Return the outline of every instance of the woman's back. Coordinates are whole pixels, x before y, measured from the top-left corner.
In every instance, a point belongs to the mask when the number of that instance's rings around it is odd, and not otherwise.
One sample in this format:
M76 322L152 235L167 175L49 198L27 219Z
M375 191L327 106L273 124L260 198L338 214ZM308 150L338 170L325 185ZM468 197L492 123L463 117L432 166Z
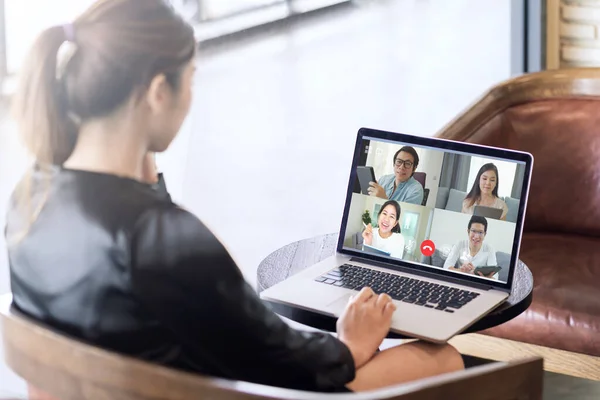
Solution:
M314 390L337 390L354 375L352 357L347 348L333 337L325 334L306 335L291 329L261 303L223 246L196 217L172 203L168 194L152 186L134 180L101 173L54 168L50 175L37 172L32 177L32 199L44 199L43 207L31 227L15 201L9 211L6 223L14 305L38 320L92 344L177 368L212 375Z
M177 363L176 343L169 331L163 327L134 293L135 285L132 268L136 267L136 252L145 250L135 242L136 225L144 215L152 210L167 210L175 208L166 192L155 190L152 186L130 179L105 174L57 168L49 174L36 171L30 179L32 199L44 200L42 210L30 227L27 216L18 205L18 190L13 196L7 217L6 229L14 305L39 320L91 343L121 352L169 363ZM169 227L164 225L163 230L168 231Z

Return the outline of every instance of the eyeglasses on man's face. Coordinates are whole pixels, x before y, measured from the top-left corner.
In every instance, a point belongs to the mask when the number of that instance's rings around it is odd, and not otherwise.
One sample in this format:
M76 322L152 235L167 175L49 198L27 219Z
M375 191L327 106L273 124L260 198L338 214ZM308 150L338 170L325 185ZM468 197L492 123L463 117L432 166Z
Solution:
M414 164L412 161L408 160L403 160L399 158L396 158L394 163L396 167L399 167L404 166L404 168L408 169L412 168Z
M478 230L470 229L469 232L476 236L482 236L486 233L483 231Z

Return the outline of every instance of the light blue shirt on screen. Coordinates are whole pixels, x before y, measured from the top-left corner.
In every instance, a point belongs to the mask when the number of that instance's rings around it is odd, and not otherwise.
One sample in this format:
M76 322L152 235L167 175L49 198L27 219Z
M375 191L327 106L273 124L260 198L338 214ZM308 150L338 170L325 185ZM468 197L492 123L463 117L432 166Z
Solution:
M388 199L396 201L421 205L423 200L424 192L422 185L412 177L405 182L400 183L397 187L395 191L394 190L395 174L389 174L381 177L378 183L384 188Z

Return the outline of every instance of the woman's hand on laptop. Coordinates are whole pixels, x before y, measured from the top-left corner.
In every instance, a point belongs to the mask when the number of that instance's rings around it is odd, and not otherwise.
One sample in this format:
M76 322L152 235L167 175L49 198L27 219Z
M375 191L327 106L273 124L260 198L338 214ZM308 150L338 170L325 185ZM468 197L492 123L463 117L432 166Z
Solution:
M388 333L391 325L392 315L396 308L390 296L386 294L376 295L372 289L368 288L363 288L359 293L351 298L346 308L338 320L336 326L339 340L343 342L350 350L353 356L355 364L355 368L359 368L369 361L375 353Z

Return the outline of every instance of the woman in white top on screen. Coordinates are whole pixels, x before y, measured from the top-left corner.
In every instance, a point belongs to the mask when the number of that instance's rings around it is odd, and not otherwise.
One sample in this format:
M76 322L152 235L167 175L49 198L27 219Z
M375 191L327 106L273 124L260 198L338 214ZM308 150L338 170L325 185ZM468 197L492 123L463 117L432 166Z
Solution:
M389 200L383 204L378 214L378 228L373 228L371 224L368 224L362 235L365 244L390 253L390 256L396 258L402 258L404 250L404 239L400 231L400 222L401 209L399 203L393 200Z
M463 202L462 209L462 213L473 214L475 206L484 206L494 208L502 209L501 220L506 220L508 209L506 203L498 197L499 176L497 167L492 163L488 163L481 167L470 191L467 195Z
M444 268L450 270L473 274L476 267L485 266L497 266L495 250L489 245L484 243L488 224L486 218L479 216L472 216L469 222L467 233L468 233L468 240L463 240L454 245L444 264ZM477 275L494 279L498 279L497 273L493 273L488 276L484 275L478 271Z

